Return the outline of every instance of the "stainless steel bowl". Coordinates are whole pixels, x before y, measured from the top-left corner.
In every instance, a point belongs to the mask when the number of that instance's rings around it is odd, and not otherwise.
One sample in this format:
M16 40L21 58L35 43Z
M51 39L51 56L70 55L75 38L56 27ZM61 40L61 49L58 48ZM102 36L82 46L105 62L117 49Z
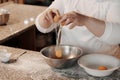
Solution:
M0 14L0 25L4 25L7 24L7 23L9 19L9 14Z
M55 51L56 47L54 44L53 46L49 46L44 48L40 51L43 57L47 64L53 68L60 68L58 69L63 68L67 68L73 66L79 58L83 53L82 49L78 47L72 46L68 46L64 45L60 46L59 47L62 52L62 57L61 58L57 58L55 55Z
M0 25L4 25L7 24L7 23L9 19L9 15L10 15L8 11L4 9L0 9Z

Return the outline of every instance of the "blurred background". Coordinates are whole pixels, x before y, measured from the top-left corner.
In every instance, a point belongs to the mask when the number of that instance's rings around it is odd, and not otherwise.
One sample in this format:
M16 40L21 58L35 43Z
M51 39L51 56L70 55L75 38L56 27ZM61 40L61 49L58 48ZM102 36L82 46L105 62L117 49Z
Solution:
M39 32L36 28L35 32L36 30L36 37L35 42L36 48L33 50L40 51L40 49L42 49L44 47L56 44L56 34L54 29L52 32L46 34ZM0 4L2 4L10 1L20 4L27 5L42 6L48 7L52 2L53 1L55 0L0 0ZM25 50L25 47L20 44L24 42L23 41L22 42L20 38L22 37L23 38L25 37L22 35L26 35L24 34L22 34L9 40L3 43L2 45L11 46L11 47L24 48ZM35 25L32 26L37 27ZM28 33L27 31L26 33ZM27 45L26 43L25 45Z

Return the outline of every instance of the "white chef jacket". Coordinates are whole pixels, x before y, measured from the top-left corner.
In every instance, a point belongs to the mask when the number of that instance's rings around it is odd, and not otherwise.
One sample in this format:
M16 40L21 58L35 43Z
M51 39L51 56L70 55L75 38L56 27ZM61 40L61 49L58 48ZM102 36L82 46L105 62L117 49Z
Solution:
M84 52L89 53L105 53L114 54L118 48L118 44L120 43L120 8L120 0L56 0L48 7L51 8L57 8L59 11L61 15L67 13L71 11L75 11L81 14L99 19L105 21L106 27L105 25L105 30L104 34L100 37L98 37L96 36L87 29L86 26L76 26L75 28L71 29L69 29L69 25L63 27L62 30L61 44L69 45L78 46L82 48ZM41 32L46 33L50 32L54 27L55 29L55 24L51 25L50 28L46 29L42 27L39 23L39 20L42 13L36 18L36 23L35 21L38 30Z

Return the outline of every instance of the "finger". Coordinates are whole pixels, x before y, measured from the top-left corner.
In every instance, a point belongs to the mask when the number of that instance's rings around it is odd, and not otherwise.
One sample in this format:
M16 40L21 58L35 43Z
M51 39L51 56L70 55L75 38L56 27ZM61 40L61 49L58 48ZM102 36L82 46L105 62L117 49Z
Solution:
M49 22L49 18L47 14L43 15L46 17L44 17L45 21Z
M66 15L63 15L61 20L60 21L61 24L63 25L67 25L73 22L73 21L72 17L68 14L64 14Z
M64 25L68 25L68 24L72 23L72 20L70 18L66 20Z
M67 16L65 15L63 15L59 21L60 25L61 23L65 23L67 19Z
M69 27L69 29L73 29L76 25L73 23L71 23Z
M45 17L44 18L45 22L48 23L52 23L48 15L48 13L44 14Z
M52 11L49 11L48 14L49 19L52 24L53 22L53 17L54 19Z
M45 17L43 21L47 24L48 24L52 23Z

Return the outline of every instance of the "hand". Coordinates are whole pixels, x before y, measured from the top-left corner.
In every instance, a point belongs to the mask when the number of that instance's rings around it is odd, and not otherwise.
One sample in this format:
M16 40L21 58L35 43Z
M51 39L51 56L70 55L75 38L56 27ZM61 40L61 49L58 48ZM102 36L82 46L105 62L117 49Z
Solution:
M59 15L60 15L58 10L53 8L51 9L49 9L43 13L44 14L40 16L40 23L42 27L47 28L52 24L53 24L54 20L53 22L54 16Z
M70 29L74 28L76 26L83 26L86 19L88 17L83 15L73 11L74 12L70 12L66 14L64 14L59 22L62 24L60 25L69 25L70 23Z

